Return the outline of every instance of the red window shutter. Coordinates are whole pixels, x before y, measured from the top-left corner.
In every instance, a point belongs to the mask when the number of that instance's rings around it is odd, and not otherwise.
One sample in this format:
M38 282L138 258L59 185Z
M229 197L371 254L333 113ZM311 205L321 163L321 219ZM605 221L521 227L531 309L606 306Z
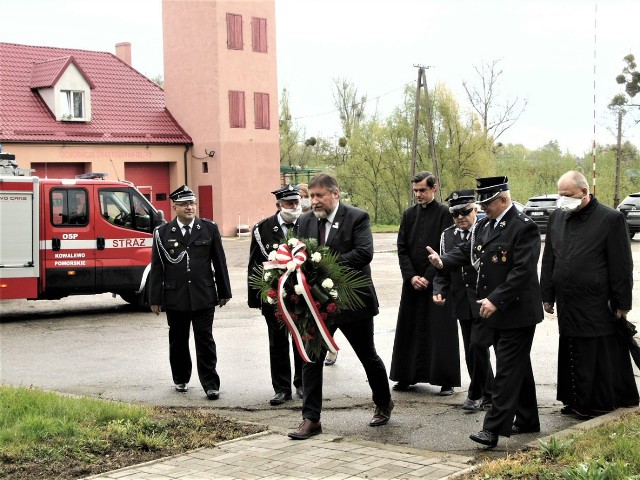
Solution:
M252 47L254 52L267 53L267 20L264 18L252 17Z
M227 43L229 49L243 50L242 20L242 15L227 13L226 17L227 25Z
M240 91L229 91L229 102L230 124L230 128L245 128L246 124L245 115L245 105L244 92Z
M265 93L255 92L254 95L255 125L255 129L270 129L269 104L269 94Z

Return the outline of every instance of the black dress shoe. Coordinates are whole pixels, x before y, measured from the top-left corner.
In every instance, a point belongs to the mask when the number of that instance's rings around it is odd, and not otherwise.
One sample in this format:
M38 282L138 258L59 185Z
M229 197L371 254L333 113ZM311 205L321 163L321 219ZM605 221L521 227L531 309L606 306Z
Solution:
M188 388L188 385L185 383L181 383L179 384L175 384L175 387L176 391L183 393L187 392Z
M528 427L523 426L513 425L511 430L511 434L514 435L530 433L535 433L540 432L540 426Z
M304 392L302 387L300 386L298 387L296 387L296 393L297 397L302 398L303 398Z
M398 382L391 388L395 391L409 391L413 390L412 386L408 384L400 382Z
M479 432L475 434L472 434L468 437L475 442L479 443L488 447L491 448L495 447L497 445L499 436L490 431L484 429Z
M291 439L298 440L303 440L307 439L312 436L322 433L322 430L320 421L315 422L309 419L304 419L302 423L299 426L297 430L288 433L288 435Z
M282 392L278 392L270 399L269 403L273 406L280 405L284 403L284 402L292 399L291 393L287 394L286 394Z
M394 407L394 403L393 400L390 400L388 405L385 407L376 406L373 418L372 419L369 424L370 426L375 427L379 426L386 425L390 419L391 413Z
M214 389L210 389L206 391L206 395L209 400L218 400L219 398L219 391Z

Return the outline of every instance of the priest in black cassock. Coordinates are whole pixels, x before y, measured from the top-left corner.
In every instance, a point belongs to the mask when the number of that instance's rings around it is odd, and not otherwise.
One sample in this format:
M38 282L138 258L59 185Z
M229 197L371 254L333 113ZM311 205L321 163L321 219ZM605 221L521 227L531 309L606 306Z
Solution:
M412 180L412 187L417 204L404 212L398 235L397 246L403 283L389 378L396 382L394 390L406 391L418 383L428 383L441 386L440 395L453 395L453 388L461 384L459 357L458 328L449 304L441 307L434 304L432 282L437 270L428 261L427 245L439 245L441 233L453 223L448 208L434 199L438 186L436 178L432 173L424 171L417 174Z

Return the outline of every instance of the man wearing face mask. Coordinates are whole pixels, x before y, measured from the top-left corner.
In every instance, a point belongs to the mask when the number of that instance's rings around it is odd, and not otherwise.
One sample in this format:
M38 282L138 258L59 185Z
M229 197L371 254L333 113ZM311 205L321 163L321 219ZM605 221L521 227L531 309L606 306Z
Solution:
M549 217L541 270L541 290L544 310L548 313L554 313L554 303L557 303L559 335L557 399L563 403L562 413L588 418L606 413L619 408L639 405L639 397L628 349L628 339L618 331L632 305L633 263L626 222L622 213L600 203L589 191L587 180L579 171L568 171L558 180L559 206Z
M262 265L268 258L270 252L278 247L288 235L292 236L296 234L298 218L302 212L300 205L300 195L298 187L287 184L272 192L276 198L276 206L278 210L275 214L260 221L255 225L252 231L248 269L248 279L254 273L254 269ZM273 305L263 304L260 298L260 293L248 283L248 305L252 308L260 308L267 324L269 341L270 369L272 382L275 394L269 401L272 406L280 405L287 401L292 399L291 378L290 350L288 331L284 324L275 318L275 310ZM294 364L294 374L293 383L298 397L302 399L302 360L296 348L293 348Z

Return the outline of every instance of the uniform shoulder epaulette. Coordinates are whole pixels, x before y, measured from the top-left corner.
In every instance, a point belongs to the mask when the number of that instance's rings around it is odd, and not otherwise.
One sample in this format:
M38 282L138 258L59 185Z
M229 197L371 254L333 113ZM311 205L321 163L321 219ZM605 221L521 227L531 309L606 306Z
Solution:
M259 227L261 225L268 220L269 217L259 220L254 226L253 229L255 229Z
M209 219L205 218L201 218L202 221L215 225L217 224L213 221Z
M523 223L527 223L532 221L529 217L520 212L519 211L516 218L520 219Z
M444 230L445 231L451 230L456 228L456 227L455 223L454 225L451 225Z

